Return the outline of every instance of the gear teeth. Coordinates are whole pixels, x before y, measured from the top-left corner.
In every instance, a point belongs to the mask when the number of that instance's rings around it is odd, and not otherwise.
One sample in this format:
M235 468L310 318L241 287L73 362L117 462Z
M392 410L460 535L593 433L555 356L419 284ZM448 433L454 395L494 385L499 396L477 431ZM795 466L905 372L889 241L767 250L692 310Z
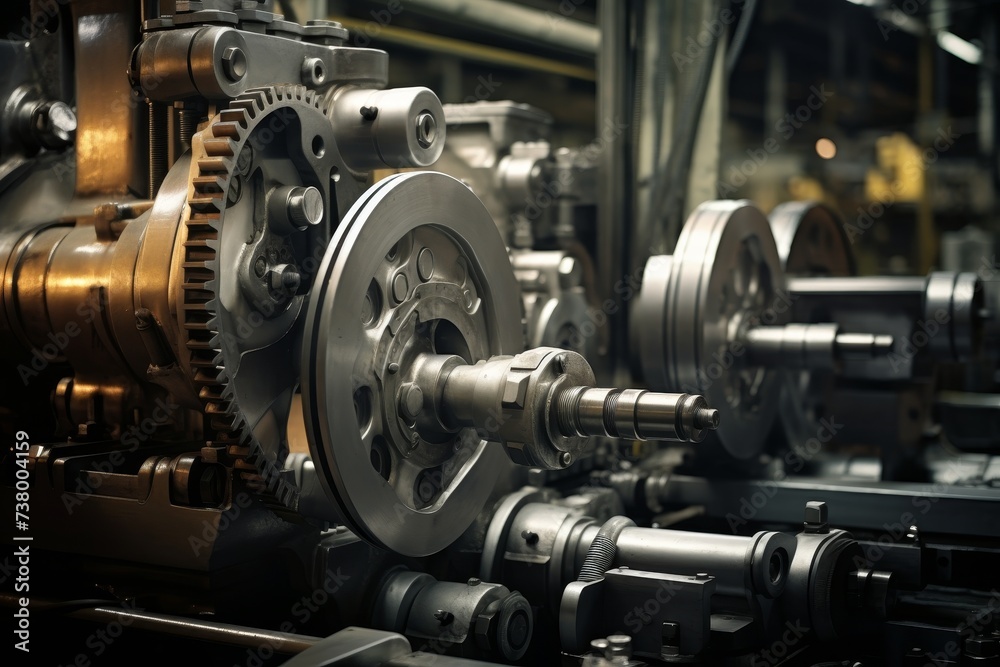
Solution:
M282 459L281 443L268 443L267 449L255 439L242 411L226 365L223 350L223 336L232 335L220 329L217 273L220 243L230 179L237 163L236 159L258 120L270 113L277 104L293 103L323 112L330 102L300 84L275 87L248 90L217 115L199 135L198 153L189 187L187 214L183 220L182 303L180 311L182 330L186 332L192 378L203 406L210 438L225 447L247 487L260 494L265 503L277 510L293 509L298 505L297 490L282 479L277 467Z

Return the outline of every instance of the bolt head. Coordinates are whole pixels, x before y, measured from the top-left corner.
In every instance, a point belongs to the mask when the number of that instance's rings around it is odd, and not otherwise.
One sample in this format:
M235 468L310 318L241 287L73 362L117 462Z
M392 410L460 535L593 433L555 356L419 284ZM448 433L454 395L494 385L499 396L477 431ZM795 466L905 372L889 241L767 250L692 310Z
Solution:
M241 81L246 75L248 67L247 57L244 51L238 47L232 46L225 49L222 56L222 60L223 72L230 81L234 83Z
M828 522L828 509L826 503L821 501L810 501L806 503L805 514L805 523L820 525Z
M323 221L324 215L324 204L322 194L315 186L293 188L289 193L286 202L287 211L289 219L295 227L301 231L311 226L317 225Z
M401 411L407 419L415 419L420 413L423 407L423 393L420 387L413 383L406 383L400 388L399 395L399 403Z

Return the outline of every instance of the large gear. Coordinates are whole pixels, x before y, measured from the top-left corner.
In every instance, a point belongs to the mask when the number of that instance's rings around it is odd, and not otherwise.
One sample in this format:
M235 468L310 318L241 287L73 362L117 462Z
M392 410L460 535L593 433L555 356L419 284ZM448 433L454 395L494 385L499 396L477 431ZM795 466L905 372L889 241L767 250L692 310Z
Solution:
M298 378L299 318L310 273L317 267L329 237L331 216L339 195L352 195L357 185L347 178L340 193L340 160L331 125L322 112L322 98L301 85L250 90L213 118L193 139L188 197L176 242L182 262L177 299L183 349L188 350L187 364L205 409L207 435L224 446L249 487L284 507L295 508L298 490L279 471L288 447L282 434ZM275 214L270 204L278 187L314 187L322 193L323 220L285 238L269 232L269 219ZM301 277L301 288L281 294L271 290L275 264L280 268L277 275L291 271ZM259 294L247 289L255 277L265 282ZM285 357L274 364L274 354Z

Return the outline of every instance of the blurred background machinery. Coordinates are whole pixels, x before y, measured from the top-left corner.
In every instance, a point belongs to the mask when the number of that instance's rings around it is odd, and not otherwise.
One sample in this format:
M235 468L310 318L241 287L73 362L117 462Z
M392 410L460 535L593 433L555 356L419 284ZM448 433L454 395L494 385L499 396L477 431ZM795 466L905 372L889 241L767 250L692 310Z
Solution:
M7 554L0 563L0 591L18 664L134 664L149 655L204 664L278 665L995 665L1000 664L1000 352L1000 292L994 248L997 225L997 6L993 2L846 0L560 0L142 0L30 0L4 10L0 87L0 417Z

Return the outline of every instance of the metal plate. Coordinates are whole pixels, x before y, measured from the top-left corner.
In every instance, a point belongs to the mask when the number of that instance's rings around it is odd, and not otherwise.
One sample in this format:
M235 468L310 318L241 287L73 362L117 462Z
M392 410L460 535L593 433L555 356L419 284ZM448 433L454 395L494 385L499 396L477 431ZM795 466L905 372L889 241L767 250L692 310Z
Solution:
M717 436L729 453L742 460L760 453L778 408L779 380L778 370L746 364L746 349L738 341L740 331L753 325L783 325L788 315L783 276L775 244L765 216L748 201L710 201L699 206L687 221L680 236L671 263L665 313L667 390L703 394L711 407L719 409L721 421Z
M486 208L463 183L441 173L415 172L392 176L371 188L352 208L337 231L318 273L319 287L308 306L303 361L303 402L311 453L327 491L343 510L343 517L354 531L374 544L406 555L421 556L439 551L459 536L482 509L505 458L500 446L489 446L468 428L439 443L422 440L398 409L399 378L421 352L458 354L471 363L494 355L518 353L523 347L519 292L503 243ZM431 479L433 493L424 495L426 479Z

